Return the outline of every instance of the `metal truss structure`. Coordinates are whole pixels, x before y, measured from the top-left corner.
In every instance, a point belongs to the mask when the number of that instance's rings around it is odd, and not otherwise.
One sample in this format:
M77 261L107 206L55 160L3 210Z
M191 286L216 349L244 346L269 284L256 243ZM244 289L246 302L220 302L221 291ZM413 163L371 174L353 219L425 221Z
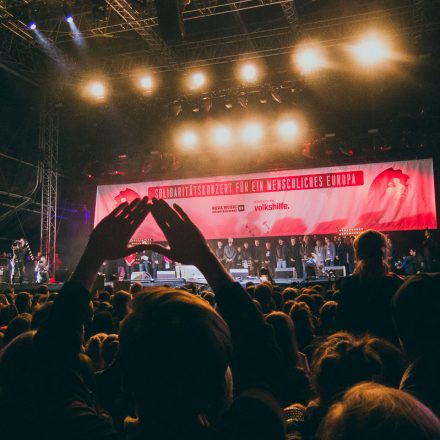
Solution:
M41 156L40 164L41 170L41 220L40 243L40 251L46 255L50 270L54 269L56 250L57 224L57 190L58 168L58 149L59 127L59 116L57 106L57 94L55 88L45 89L42 97L40 119L39 145Z

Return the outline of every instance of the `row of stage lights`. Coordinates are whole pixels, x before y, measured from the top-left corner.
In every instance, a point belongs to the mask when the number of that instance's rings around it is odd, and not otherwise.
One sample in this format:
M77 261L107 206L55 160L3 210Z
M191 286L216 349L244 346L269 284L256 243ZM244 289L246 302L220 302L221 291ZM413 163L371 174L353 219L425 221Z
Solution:
M362 68L370 70L390 60L397 58L387 38L376 32L370 32L348 47L349 52ZM324 49L318 45L310 43L302 45L298 48L293 57L294 64L301 74L310 75L324 69L331 67L331 63L328 58ZM244 85L256 85L264 76L264 69L261 64L256 61L246 61L237 65L235 72L238 80ZM185 77L185 88L190 92L204 92L208 91L210 83L208 71L199 69L191 72ZM102 79L95 79L85 83L83 87L83 95L96 101L103 101L109 94L108 82ZM151 95L158 87L158 78L148 71L134 74L136 87L147 96Z
M305 131L305 123L300 117L290 116L284 116L273 124L264 124L257 120L248 120L237 126L233 127L226 124L217 123L210 126L197 129L193 127L184 127L176 132L174 139L174 143L177 148L189 152L197 150L198 147L207 145L223 151L228 148L237 145L250 147L264 144L265 140L269 138L281 145L290 145L297 142L302 138Z

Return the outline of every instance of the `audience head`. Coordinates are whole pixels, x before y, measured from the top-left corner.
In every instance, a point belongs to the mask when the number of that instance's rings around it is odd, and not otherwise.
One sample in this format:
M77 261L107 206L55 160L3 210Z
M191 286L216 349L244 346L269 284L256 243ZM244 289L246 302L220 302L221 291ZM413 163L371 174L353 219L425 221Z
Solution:
M108 311L99 311L95 313L93 320L93 334L97 334L102 333L107 334L111 334L115 333L115 328L113 319L112 314Z
M352 386L364 381L371 381L380 376L382 367L380 359L378 355L368 343L368 339L364 338L360 339L350 338L339 340L333 338L334 343L325 345L320 354L314 361L312 368L312 379L315 390L318 393L321 404L327 405L340 398L345 391Z
M7 326L13 318L15 318L18 314L18 312L16 306L12 304L2 307L0 307L0 327L5 326Z
M102 341L101 350L101 354L104 365L105 368L111 365L116 358L119 348L119 338L117 334L111 334L106 336L106 338Z
M426 406L410 395L402 391L374 383L368 382L355 386L346 392L341 401L333 405L320 426L318 438L322 440L367 440L376 439L399 440L405 439L432 440L440 438L440 421Z
M385 250L387 246L385 235L377 231L371 230L367 230L357 236L354 242L354 246L357 263L354 273L367 280L373 280L380 279L388 273L388 267L384 261L385 254Z
M439 353L440 349L440 274L421 274L409 278L398 290L393 298L393 315L398 335L404 350L410 358L414 358L427 354Z
M173 419L176 424L193 424L201 415L210 418L216 417L224 410L230 399L231 381L229 366L232 350L228 326L214 309L203 299L181 290L157 287L149 289L135 297L131 304L131 312L122 323L120 333L120 357L126 381L138 403L140 420L147 417L154 420L169 423L169 414L173 414Z
M128 311L128 305L132 298L132 295L128 292L121 290L117 292L113 295L113 296L112 302L114 313L118 318L122 320L126 315Z
M9 324L4 336L3 344L6 345L19 335L29 330L31 322L31 315L27 314L22 314L15 317Z
M130 287L129 291L133 296L137 294L143 290L144 288L144 286L140 283L133 283Z
M255 299L259 302L264 313L269 313L273 309L272 290L268 284L264 283L259 283L255 288Z
M286 366L292 368L299 365L299 355L294 326L292 319L283 312L275 311L267 315L264 319L274 328L275 339L278 346L281 350L284 360Z
M338 303L334 301L328 301L323 304L320 310L320 314L321 328L324 335L327 335L334 332L336 328L336 316Z
M32 315L31 326L32 329L39 329L48 318L50 314L52 308L53 302L47 302L47 303L39 305L36 307Z
M49 294L49 290L48 285L44 284L42 284L37 287L36 293L40 295L47 295Z
M307 304L303 302L295 302L290 311L290 316L293 322L295 327L299 350L303 352L306 347L312 344L314 335L314 327L312 318L312 314Z
M109 292L105 290L101 291L100 291L98 295L98 298L100 302L105 302L110 303L111 301L111 296Z
M19 314L24 313L30 313L31 311L32 299L30 294L26 292L21 292L15 295L15 304L17 308L17 310Z

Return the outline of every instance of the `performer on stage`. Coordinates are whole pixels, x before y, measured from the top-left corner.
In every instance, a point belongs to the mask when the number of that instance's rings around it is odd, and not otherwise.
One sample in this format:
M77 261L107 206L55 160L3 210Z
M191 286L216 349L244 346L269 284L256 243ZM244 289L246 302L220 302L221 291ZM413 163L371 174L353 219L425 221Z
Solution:
M333 266L336 254L335 248L335 244L331 241L329 237L325 237L325 247L324 245L325 251L325 266Z
M283 239L279 239L278 241L278 245L276 247L276 268L286 269L287 265L286 259L287 257L287 250Z
M237 250L233 243L233 238L228 238L228 244L225 246L224 251L225 267L229 270L232 268L234 268L235 262L237 255Z
M249 275L251 274L252 262L252 255L251 251L249 247L249 243L247 241L243 243L243 246L241 250L242 262L242 267L249 270Z
M290 245L287 250L287 259L288 267L292 267L295 268L297 278L303 278L303 265L302 260L301 245L296 237L290 237Z
M22 238L13 242L12 249L13 254L11 262L11 283L18 282L16 283L21 283L24 281L25 267L25 258L27 250L26 241L24 238Z
M223 242L219 240L217 242L217 249L215 250L215 254L218 260L223 264L224 264L224 255Z
M45 256L40 253L38 255L38 260L37 258L35 268L36 278L36 282L39 283L48 283L49 281L49 267L48 262L46 256Z
M257 276L259 276L260 270L262 266L264 258L264 250L262 246L260 245L260 241L257 239L254 240L254 245L252 259L252 275Z

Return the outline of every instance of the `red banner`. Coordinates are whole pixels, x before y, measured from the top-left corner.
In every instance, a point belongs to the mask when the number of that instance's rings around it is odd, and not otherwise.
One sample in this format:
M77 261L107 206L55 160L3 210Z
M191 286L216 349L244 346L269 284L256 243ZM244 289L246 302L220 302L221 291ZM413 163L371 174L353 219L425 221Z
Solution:
M99 221L119 203L146 195L167 200L171 203L179 203L200 228L207 238L298 235L309 234L333 234L344 228L373 228L384 231L397 230L411 230L437 227L432 159L346 166L304 170L295 170L232 176L226 176L167 181L146 182L121 185L99 186L97 192L95 223ZM136 238L145 238L162 241L163 235L151 217L137 231Z

